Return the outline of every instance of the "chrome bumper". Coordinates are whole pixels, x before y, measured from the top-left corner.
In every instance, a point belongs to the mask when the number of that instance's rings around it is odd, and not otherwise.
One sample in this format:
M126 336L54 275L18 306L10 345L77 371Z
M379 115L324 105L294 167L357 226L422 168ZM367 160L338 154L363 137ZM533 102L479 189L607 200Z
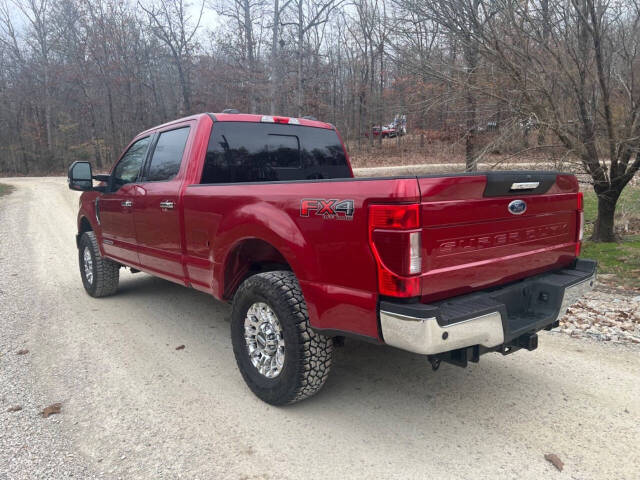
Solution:
M569 307L578 301L582 297L589 292L592 291L596 281L596 274L594 271L593 275L582 281L565 289L564 295L560 310L556 318L558 320L565 315Z
M445 327L439 325L436 318L429 318L425 319L406 316L390 312L380 311L380 317L382 332L385 343L401 349L420 354L431 355L474 345L482 345L489 348L504 344L504 336L501 313L497 312L488 314Z
M439 310L431 306L425 306L429 316L410 315L380 308L380 322L383 339L388 345L419 354L432 355L477 345L490 349L504 344L514 338L509 329L509 318L504 318L508 308L497 308L492 312L485 312L481 315L471 317L458 322L441 325L437 315L433 314ZM559 318L565 314L568 308L586 293L593 289L596 276L594 263L593 271L588 273L575 283L565 286L557 286L557 300L555 312L538 318L529 325L529 331L537 331L555 324ZM522 326L519 326L518 332L522 332ZM492 292L489 296L497 296ZM386 301L382 305L389 305Z

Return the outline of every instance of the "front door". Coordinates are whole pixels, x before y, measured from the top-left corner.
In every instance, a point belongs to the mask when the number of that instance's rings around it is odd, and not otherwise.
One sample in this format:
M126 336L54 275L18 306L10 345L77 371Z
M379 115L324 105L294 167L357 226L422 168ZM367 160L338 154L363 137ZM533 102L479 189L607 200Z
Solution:
M105 255L121 261L125 264L140 265L136 243L136 236L133 211L137 198L136 183L145 160L151 137L145 137L134 142L120 159L113 171L108 186L108 191L99 198L98 205L103 247Z
M150 157L144 170L141 181L136 187L137 195L134 210L137 243L139 251L140 263L145 269L173 280L183 281L185 277L182 262L182 248L180 218L180 191L182 183L181 167L190 130L189 123L177 125L172 125L170 129L158 132L155 143L151 148Z

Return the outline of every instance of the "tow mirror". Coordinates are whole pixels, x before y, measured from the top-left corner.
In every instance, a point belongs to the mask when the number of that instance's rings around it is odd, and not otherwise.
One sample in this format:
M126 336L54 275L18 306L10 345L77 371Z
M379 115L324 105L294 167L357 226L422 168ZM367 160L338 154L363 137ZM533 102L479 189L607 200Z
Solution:
M69 167L68 174L68 185L71 190L82 191L89 191L93 189L93 183L92 168L90 162L80 161L76 161Z
M92 191L107 192L107 185L103 185L93 186L93 180L107 184L108 184L110 177L108 174L100 175L93 175L91 165L89 162L81 161L76 161L69 167L68 174L68 184L70 189L78 191Z

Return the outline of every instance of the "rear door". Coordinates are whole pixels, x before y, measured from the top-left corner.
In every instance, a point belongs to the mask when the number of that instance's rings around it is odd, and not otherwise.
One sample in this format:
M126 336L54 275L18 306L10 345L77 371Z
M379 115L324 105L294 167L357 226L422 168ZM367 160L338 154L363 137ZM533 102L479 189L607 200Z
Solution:
M136 183L145 160L152 137L148 136L133 142L116 165L110 178L108 191L99 198L98 207L104 252L109 256L128 264L139 265L139 261L136 244L136 235L134 222L133 211L136 201Z
M422 295L426 302L522 278L567 265L576 257L578 222L578 185L575 176L549 172L492 172L487 174L418 179L422 198L421 204L423 260Z
M184 280L184 274L181 257L182 249L179 202L182 182L181 169L186 160L185 150L193 125L187 122L158 131L140 182L137 186L137 199L134 211L140 260L143 267L160 275L176 280Z

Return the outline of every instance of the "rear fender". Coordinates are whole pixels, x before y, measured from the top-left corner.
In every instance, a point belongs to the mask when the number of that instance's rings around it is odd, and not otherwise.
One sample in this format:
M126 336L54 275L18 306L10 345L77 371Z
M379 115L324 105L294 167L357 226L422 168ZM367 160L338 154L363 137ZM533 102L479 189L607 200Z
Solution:
M224 273L231 254L242 241L249 239L257 239L265 242L277 250L284 258L299 281L314 279L318 278L320 272L317 260L313 255L309 255L311 249L305 236L293 220L282 210L266 202L260 202L249 205L242 206L226 217L220 225L213 241L212 255L214 263L214 294L219 298L224 298L227 287L224 283Z

